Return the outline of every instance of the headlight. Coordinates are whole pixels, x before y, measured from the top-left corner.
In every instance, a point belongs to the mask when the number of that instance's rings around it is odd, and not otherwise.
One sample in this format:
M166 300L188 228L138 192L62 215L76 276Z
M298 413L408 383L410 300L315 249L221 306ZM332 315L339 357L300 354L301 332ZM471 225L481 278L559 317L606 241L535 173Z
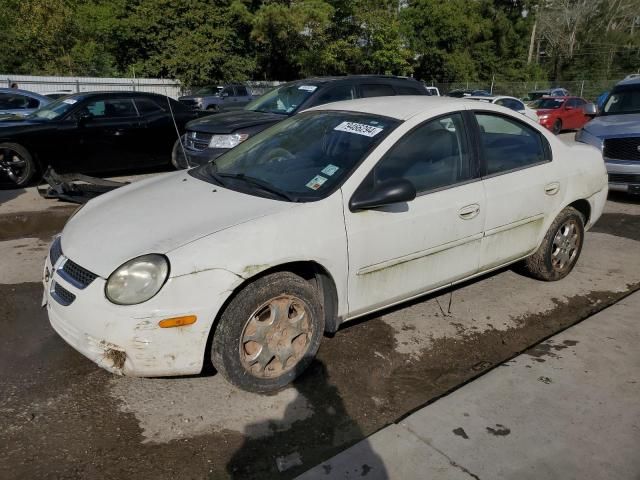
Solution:
M165 256L158 254L150 254L135 258L123 264L110 275L105 286L105 295L111 302L122 305L129 305L138 304L147 301L157 294L164 284L169 274L169 262Z
M211 148L224 148L228 149L236 146L245 140L250 136L245 133L234 133L236 134L224 135L213 135L210 141L209 146Z
M575 140L577 142L585 143L594 146L602 151L604 144L604 140L590 133L583 128L576 133Z
M541 115L537 118L539 118L539 120L545 120L549 118L549 115Z

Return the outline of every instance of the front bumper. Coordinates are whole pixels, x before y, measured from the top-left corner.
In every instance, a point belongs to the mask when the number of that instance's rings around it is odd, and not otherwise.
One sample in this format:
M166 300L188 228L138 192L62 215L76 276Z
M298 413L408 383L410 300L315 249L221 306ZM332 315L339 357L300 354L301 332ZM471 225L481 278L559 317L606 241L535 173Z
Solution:
M52 327L68 344L101 367L113 373L136 376L168 376L194 374L199 373L202 369L208 336L217 313L237 277L225 270L215 269L169 279L160 292L150 300L139 305L123 306L113 304L107 300L104 294L105 279L98 277L85 288L80 289L65 280L59 273L64 257L53 268L47 256L43 283L45 290L43 298ZM159 320L185 315L197 315L197 320L195 324L174 328L159 328ZM67 299L74 297L66 306L55 292L56 283L68 294Z
M605 163L609 177L609 190L616 191L626 192L634 194L640 194L640 161L630 161L605 158Z
M184 168L188 168L206 164L222 155L223 154L230 150L228 149L219 149L207 148L203 150L197 150L185 147L185 152L188 159L189 165L180 165Z

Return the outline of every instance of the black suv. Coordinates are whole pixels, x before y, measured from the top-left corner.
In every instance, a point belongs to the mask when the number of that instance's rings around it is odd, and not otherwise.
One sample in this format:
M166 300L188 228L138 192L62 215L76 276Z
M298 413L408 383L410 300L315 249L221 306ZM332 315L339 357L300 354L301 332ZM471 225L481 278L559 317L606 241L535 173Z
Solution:
M219 156L248 138L304 109L327 103L360 98L400 95L430 95L423 84L411 78L374 75L322 77L295 81L284 84L253 101L242 110L208 116L189 122L186 127L187 133L181 137L183 145L177 140L173 150L173 162L175 166L185 168L205 163ZM184 157L183 152L188 156L188 163Z

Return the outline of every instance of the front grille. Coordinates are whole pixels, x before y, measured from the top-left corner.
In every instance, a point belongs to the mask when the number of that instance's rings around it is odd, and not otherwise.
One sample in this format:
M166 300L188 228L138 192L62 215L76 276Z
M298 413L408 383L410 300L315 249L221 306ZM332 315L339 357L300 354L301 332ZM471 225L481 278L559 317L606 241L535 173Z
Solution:
M50 252L49 253L52 266L54 265L62 254L61 243L61 237L59 236L57 237L56 237L50 248Z
M640 137L627 137L623 138L609 138L604 140L604 156L607 158L625 160L640 161Z
M614 183L640 184L640 174L609 174L609 182Z
M62 305L67 306L71 304L76 299L75 295L67 290L55 281L54 283L54 287L52 291L52 297Z
M197 109L198 108L198 104L195 100L189 99L180 99L179 101L186 106L187 106L193 109Z
M212 137L212 134L208 133L189 131L185 136L185 146L192 149L199 150L203 150L208 147Z
M80 266L68 258L62 269L58 271L58 274L67 281L79 289L84 289L96 279L97 275Z

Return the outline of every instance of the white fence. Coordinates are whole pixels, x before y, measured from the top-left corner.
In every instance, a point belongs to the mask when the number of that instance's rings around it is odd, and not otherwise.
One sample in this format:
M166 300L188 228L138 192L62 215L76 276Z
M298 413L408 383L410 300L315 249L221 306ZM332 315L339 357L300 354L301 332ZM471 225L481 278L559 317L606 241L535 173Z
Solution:
M182 86L179 80L143 78L114 78L80 77L37 76L21 75L10 75L0 74L0 87L9 87L14 83L18 83L18 88L44 94L50 92L65 91L72 93L94 91L138 91L162 94L176 99L182 93Z

